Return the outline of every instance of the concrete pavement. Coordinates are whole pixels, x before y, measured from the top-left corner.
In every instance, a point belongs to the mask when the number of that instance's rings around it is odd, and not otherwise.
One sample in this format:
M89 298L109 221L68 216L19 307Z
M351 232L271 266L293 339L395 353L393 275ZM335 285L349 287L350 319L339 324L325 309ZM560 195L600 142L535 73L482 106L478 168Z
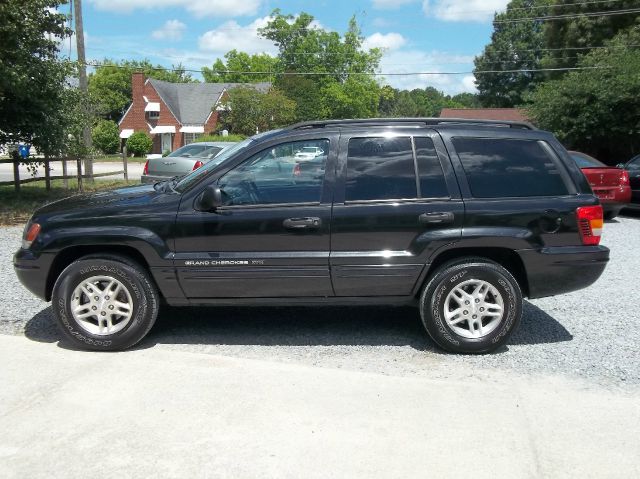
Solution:
M527 378L493 370L480 374L466 368L451 370L448 378L433 378L426 369L423 377L402 377L169 350L160 346L121 353L91 353L66 350L54 344L38 343L22 337L0 336L0 474L4 477L221 477L225 478L428 477L638 477L640 473L640 391L632 390L610 391L585 383L554 377Z

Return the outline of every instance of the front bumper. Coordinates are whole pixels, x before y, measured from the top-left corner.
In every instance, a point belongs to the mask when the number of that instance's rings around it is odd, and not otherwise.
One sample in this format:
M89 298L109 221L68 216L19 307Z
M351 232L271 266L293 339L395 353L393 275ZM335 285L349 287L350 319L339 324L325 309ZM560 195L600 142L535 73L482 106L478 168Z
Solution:
M32 293L36 296L46 301L50 300L47 290L47 282L49 273L53 260L53 255L47 254L43 254L39 256L35 256L31 250L21 249L14 254L13 261L14 268L16 275L21 283Z
M568 246L564 247L551 247L538 250L521 250L517 251L524 264L527 275L530 299L556 295L570 292L585 288L592 284L601 276L609 259L609 249L603 246Z

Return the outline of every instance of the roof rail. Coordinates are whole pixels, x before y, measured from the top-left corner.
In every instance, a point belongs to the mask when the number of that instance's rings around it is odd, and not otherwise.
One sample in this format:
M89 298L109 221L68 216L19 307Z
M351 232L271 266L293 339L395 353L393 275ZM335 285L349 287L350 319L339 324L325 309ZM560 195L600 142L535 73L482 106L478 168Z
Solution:
M432 126L445 125L486 126L509 128L536 130L534 126L526 122L491 120L452 118L422 118L381 118L359 119L329 120L308 121L295 124L288 128L292 130L323 128L333 126L385 126L391 124L411 124Z

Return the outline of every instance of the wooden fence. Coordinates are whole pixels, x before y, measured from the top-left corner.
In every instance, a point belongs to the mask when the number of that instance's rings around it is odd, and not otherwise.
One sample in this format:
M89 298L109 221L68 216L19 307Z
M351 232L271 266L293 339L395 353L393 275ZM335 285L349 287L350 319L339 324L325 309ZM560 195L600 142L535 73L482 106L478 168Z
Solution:
M14 185L18 193L22 184L40 181L45 181L46 189L51 190L51 180L64 180L64 186L68 188L68 180L77 180L79 190L83 191L83 179L90 179L121 174L123 174L125 181L128 181L128 169L126 148L122 155L123 165L123 169L115 171L110 171L92 175L82 174L83 159L75 158L41 158L35 159L34 163L44 163L44 176L29 177L22 179L20 177L19 165L29 163L21 161L21 159L8 159L0 160L0 164L13 164L13 173L14 179L11 181L4 181L0 182L0 186ZM62 175L51 176L51 163L60 162L62 165ZM68 166L69 162L75 162L77 169L77 175L68 175Z

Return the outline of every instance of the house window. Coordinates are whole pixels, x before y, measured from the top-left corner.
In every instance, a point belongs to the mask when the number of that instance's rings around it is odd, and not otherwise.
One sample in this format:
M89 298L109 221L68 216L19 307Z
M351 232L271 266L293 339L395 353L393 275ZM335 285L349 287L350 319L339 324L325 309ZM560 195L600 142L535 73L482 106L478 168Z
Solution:
M184 137L184 145L187 145L196 141L203 134L199 133L183 133Z
M160 112L158 111L149 111L148 114L148 118L151 120L156 120L159 118L160 114Z

